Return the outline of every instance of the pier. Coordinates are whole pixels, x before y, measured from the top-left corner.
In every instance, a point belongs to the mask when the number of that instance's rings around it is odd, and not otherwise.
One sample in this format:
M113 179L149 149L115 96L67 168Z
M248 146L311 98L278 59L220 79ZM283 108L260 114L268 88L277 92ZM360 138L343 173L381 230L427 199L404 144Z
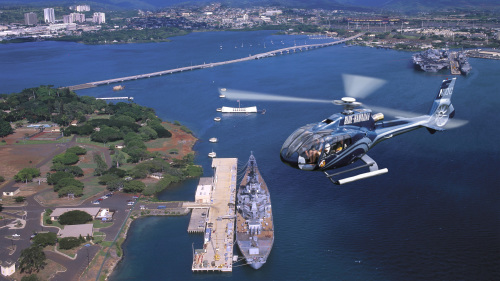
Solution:
M193 255L192 272L198 272L211 271L232 272L234 238L235 214L235 207L237 167L237 158L215 158L212 162L212 168L214 169L213 186L208 214L202 215L207 210L202 208L204 204L198 204L190 202L185 206L193 208L193 211L190 224L188 231L199 232L201 223L205 222L203 231L204 233L204 240L203 249L193 249Z
M283 48L271 51L248 56L243 58L212 63L206 63L198 65L182 67L173 69L150 73L117 78L105 80L86 83L67 87L72 91L90 88L114 83L118 83L127 81L153 77L177 73L181 72L207 68L240 62L271 57L278 55L288 54L292 52L304 51L319 48L341 44L359 37L363 35L363 33L359 33L359 34L340 40L332 42L324 43L301 45Z

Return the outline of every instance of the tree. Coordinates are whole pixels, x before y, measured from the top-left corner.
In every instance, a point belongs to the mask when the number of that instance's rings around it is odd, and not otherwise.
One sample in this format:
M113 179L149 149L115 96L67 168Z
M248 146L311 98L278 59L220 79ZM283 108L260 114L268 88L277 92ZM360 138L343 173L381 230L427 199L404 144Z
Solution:
M62 214L59 218L59 222L63 225L69 225L84 224L87 222L92 221L92 216L89 214L83 211L78 210L74 210Z
M66 150L67 153L73 153L77 155L85 155L87 152L88 151L84 148L78 146L74 146Z
M123 152L118 149L116 151L115 149L115 154L113 156L113 165L114 167L116 163L116 168L119 168L120 164L123 164L125 160L125 156Z
M101 153L95 152L93 156L93 159L97 166L94 172L94 175L102 176L104 173L108 168L107 164L106 163L102 158L100 154Z
M54 185L54 191L57 192L61 189L65 187L72 186L78 187L78 188L82 189L84 188L84 184L78 180L77 180L73 178L64 178L60 180L59 180L57 184Z
M72 194L76 197L79 197L83 195L83 189L80 187L69 185L71 186L66 186L62 188L58 191L58 196L61 197L67 196L68 194Z
M11 126L10 123L2 118L1 120L0 118L0 137L3 137L13 133L14 131Z
M57 234L53 232L48 232L46 233L40 233L36 235L33 239L33 245L38 245L42 247L44 247L48 245L55 245L57 238Z
M50 185L54 185L58 183L61 180L65 178L73 178L73 175L70 173L62 171L58 171L58 172L50 174L47 175L47 183Z
M139 193L143 191L145 187L146 187L144 183L136 180L131 180L133 181L125 182L123 189L124 192L131 193Z
M33 245L21 251L19 259L18 258L20 271L29 273L36 272L44 268L47 263L45 262L46 258L45 254L40 246L36 245Z
M124 180L120 179L116 179L107 183L107 187L106 188L110 191L114 191L119 190L123 188L124 188L125 182Z
M79 157L74 153L70 152L66 152L55 156L52 161L55 164L59 163L65 165L71 165L75 164L79 161Z
M14 197L14 199L16 203L20 203L24 202L26 198L22 196L16 196L18 197Z
M2 176L0 176L0 183L3 183L5 180L6 179Z
M59 240L59 248L62 249L71 249L80 246L82 242L83 241L78 238L74 237L64 237Z
M36 177L40 176L40 170L36 168L24 168L14 176L14 180L19 182L20 181L25 181L26 183Z

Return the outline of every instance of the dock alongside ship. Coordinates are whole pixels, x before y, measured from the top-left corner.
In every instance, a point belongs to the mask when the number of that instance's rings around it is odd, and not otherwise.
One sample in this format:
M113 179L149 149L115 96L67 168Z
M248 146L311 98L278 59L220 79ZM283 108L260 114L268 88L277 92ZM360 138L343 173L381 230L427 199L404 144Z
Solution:
M211 195L208 209L203 209L192 214L190 225L188 231L193 232L200 232L204 223L204 240L203 249L193 249L193 255L192 272L198 272L211 271L232 272L234 238L235 208L236 185L237 165L237 158L214 158L212 161L212 167L214 170L214 175L211 187ZM193 209L198 205L202 208L204 204L198 203L193 203Z

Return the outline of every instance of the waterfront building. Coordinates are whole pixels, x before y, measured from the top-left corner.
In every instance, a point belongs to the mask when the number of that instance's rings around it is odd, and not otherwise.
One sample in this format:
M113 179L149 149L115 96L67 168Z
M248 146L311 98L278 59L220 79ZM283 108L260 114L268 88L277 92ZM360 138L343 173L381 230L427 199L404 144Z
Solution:
M44 22L47 23L53 23L55 22L55 18L54 9L52 8L45 8L44 11Z
M199 181L195 195L195 202L198 203L202 203L209 204L211 199L213 186L213 179L210 177L201 177Z
M97 12L93 14L93 18L92 22L99 24L101 24L106 22L105 19L105 13L99 12Z
M26 25L35 25L37 22L37 17L36 13L32 12L29 12L24 14L24 20Z

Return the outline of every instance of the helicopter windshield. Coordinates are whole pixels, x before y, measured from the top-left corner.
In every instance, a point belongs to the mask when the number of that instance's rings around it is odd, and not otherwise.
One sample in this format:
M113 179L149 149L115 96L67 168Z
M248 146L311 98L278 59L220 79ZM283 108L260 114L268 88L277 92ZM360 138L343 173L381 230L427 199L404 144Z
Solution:
M329 157L340 153L348 147L352 143L349 134L332 136L333 130L326 130L314 132L308 128L302 127L290 136L282 147L281 155L282 161L294 167L304 170L314 170L318 169L320 161Z

